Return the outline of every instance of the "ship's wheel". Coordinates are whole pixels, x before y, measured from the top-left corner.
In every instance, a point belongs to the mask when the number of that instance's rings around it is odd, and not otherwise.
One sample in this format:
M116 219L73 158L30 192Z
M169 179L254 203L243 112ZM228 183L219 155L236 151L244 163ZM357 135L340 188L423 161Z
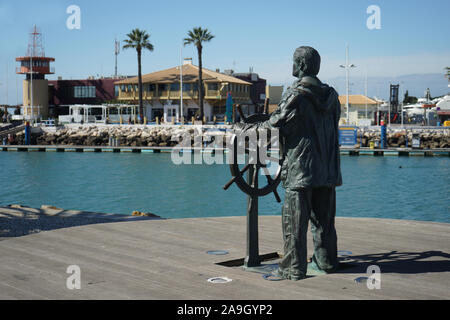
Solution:
M268 162L262 160L273 159L269 155L264 159L260 159L260 148L263 147L265 151L271 150L271 136L266 140L256 136L255 141L248 141L245 139L241 139L235 134L231 140L231 150L228 152L233 152L230 167L232 178L224 187L225 191L234 183L245 193L248 195L247 222L247 255L244 263L245 267L254 267L260 265L260 261L258 241L258 198L269 194L274 193L277 202L282 202L277 189L281 179L281 167L279 163L275 163L277 167L274 171L272 166L275 162ZM269 115L265 114L256 114L245 118L239 106L237 109L245 123L255 123L265 121L269 119ZM260 178L264 180L263 175L267 182L260 187L259 182ZM243 178L245 173L247 173L247 179Z
M276 173L272 173L274 170L268 167L275 163L261 163L259 157L259 145L254 143L239 139L237 135L234 135L231 140L231 148L233 148L233 158L230 167L232 178L224 187L225 191L234 183L245 193L252 197L261 197L273 192L277 201L281 202L277 189L280 182L281 166L277 164L278 168L274 171ZM263 186L255 185L254 178L250 180L244 178L244 175L247 171L252 173L253 176L265 176L266 182ZM256 114L246 118L246 123L253 123L267 120L270 116L263 114ZM270 141L268 142L263 142L265 150L268 150L270 146ZM243 164L239 164L239 160L245 157L247 163ZM245 150L245 155L239 154L238 150ZM243 148L241 144L246 144ZM255 162L255 153L257 158Z

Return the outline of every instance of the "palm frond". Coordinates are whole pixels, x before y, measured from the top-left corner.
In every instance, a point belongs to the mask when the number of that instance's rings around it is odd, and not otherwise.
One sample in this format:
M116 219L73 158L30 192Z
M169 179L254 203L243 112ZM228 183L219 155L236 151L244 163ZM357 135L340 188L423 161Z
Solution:
M153 51L154 47L153 46L150 42L149 40L150 36L145 30L141 30L137 28L135 29L134 29L129 33L127 35L128 38L124 40L125 44L122 49L126 49L133 48L139 51L143 48L149 50L149 51Z
M214 38L215 36L211 34L208 30L207 28L203 29L200 27L194 27L193 29L188 31L188 37L184 38L184 45L193 44L198 47L202 47L202 43L207 42L208 42Z

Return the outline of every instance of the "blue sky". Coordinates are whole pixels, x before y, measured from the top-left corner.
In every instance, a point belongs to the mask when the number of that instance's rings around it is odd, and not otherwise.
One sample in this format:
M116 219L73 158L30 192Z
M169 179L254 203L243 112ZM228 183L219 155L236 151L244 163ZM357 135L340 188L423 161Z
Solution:
M211 1L196 0L178 1L131 0L127 1L85 0L61 0L17 1L7 0L0 3L0 38L2 45L0 52L0 103L5 103L8 91L8 103L16 103L18 95L21 102L22 75L15 75L15 57L25 55L31 28L36 24L44 35L45 55L55 57L56 74L47 77L52 80L58 76L74 79L100 75L109 76L114 73L114 37L122 41L130 30L137 27L149 31L155 50L143 54L143 72L147 73L171 67L179 63L182 41L188 30L195 26L207 27L216 37L204 47L204 67L211 69L233 69L238 72L247 72L250 66L271 85L289 84L293 79L291 75L292 54L296 47L306 44L315 47L322 55L322 67L319 77L325 80L344 75L339 65L345 62L345 45L350 44L350 61L358 66L350 72L356 77L367 73L369 77L386 76L394 78L405 74L444 73L444 67L450 65L449 18L450 0L408 1L355 0L327 1L323 0L309 1L294 0L264 1L243 0ZM128 75L137 74L136 52L131 50L120 52L118 69L120 74ZM81 30L69 30L66 26L67 15L66 10L69 5L78 5L81 10ZM365 11L369 5L378 5L381 11L381 30L369 30L365 24L369 16ZM183 47L183 57L192 57L197 65L197 51L192 47Z

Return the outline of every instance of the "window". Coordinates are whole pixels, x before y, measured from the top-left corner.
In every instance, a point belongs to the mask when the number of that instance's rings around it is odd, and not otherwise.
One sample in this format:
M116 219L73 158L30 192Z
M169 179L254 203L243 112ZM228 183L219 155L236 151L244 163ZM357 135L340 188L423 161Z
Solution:
M155 84L148 84L147 87L147 91L150 92L154 92L155 90L155 86L156 88Z
M171 83L170 86L170 90L173 91L179 91L180 87L180 84L178 83Z
M126 87L123 83L121 86L121 92L125 92L126 91Z
M73 98L74 96L74 87L67 86L63 86L58 89L60 95L64 97L68 97Z
M127 92L131 92L132 90L132 86L130 83L127 87Z
M213 113L216 115L221 115L226 113L226 107L225 105L223 106L214 106L213 109Z
M218 89L218 83L208 83L207 88L208 86L208 90L215 91L219 90Z
M139 91L139 89L138 85L134 85L134 91L137 92Z
M115 87L115 97L118 97L119 95L119 87L117 84Z
M159 92L167 91L168 87L167 84L160 84L158 85L159 89Z
M198 83L196 82L197 83L193 83L193 89L196 93L198 90Z
M188 91L192 90L192 84L190 83L183 83L183 91Z
M95 98L96 96L96 90L95 86L75 86L74 89L74 97L77 98Z

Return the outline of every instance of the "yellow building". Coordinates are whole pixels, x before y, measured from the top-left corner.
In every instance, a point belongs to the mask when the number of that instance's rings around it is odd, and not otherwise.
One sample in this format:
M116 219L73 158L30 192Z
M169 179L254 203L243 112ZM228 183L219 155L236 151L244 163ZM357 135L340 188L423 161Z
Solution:
M349 95L349 120L350 124L357 124L362 119L370 119L373 121L374 117L374 113L376 112L378 107L381 106L379 102L363 95ZM340 95L339 99L341 106L341 119L346 117L347 112L346 107L347 95Z
M271 113L276 110L277 107L281 100L284 88L283 86L275 86L267 85L266 88L266 97L269 98L269 108L268 112Z
M198 83L198 67L192 64L191 59L184 62L181 71L180 66L148 74L142 76L143 87L144 113L149 120L164 117L165 121L170 122L174 116L177 122L182 116L189 121L199 108ZM213 116L220 118L225 114L226 101L228 92L231 92L234 103L250 103L250 89L251 83L239 79L235 77L216 72L203 68L202 73L205 91L204 94L204 112L205 116L208 121L212 120ZM122 101L128 101L135 104L139 101L138 76L115 82L118 90L118 99ZM182 81L183 90L180 90L181 84L180 78Z

